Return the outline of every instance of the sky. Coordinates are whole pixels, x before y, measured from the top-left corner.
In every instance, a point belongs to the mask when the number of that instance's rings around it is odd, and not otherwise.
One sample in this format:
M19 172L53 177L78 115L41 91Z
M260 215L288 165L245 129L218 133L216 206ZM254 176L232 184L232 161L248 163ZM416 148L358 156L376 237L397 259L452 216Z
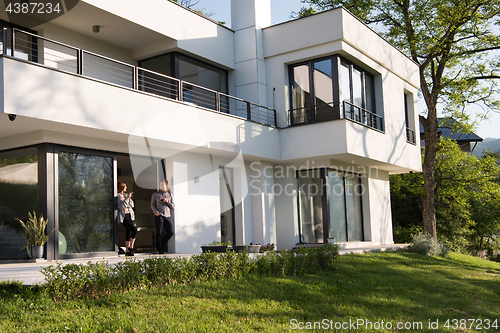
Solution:
M305 5L299 0L271 0L271 23L274 25L289 20L292 11L297 12ZM211 18L218 21L225 21L227 26L231 27L231 23L230 0L199 0L199 2L195 8L203 8L208 12L216 12ZM484 139L489 138L500 138L500 113L492 113L491 111L488 113L489 119L480 121L475 133ZM425 103L420 102L419 105L419 111L424 111Z

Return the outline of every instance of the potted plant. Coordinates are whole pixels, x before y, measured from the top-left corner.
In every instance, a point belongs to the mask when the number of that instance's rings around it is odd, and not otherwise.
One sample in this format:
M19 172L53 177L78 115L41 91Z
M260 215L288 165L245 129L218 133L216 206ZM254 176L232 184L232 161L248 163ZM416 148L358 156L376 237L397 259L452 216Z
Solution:
M266 245L260 245L260 252L264 252L275 251L275 247L274 243L269 244L269 243Z
M231 241L223 242L215 240L210 243L205 245L201 246L203 252L215 252L222 253L227 251L225 250L232 250L232 245Z
M260 245L255 245L251 244L249 245L239 245L233 246L233 251L238 252L258 253L260 252Z
M38 218L33 210L33 214L29 213L26 223L19 219L16 220L21 224L22 228L21 233L25 238L27 242L25 246L20 249L22 250L28 247L31 251L31 255L34 259L43 257L43 247L48 240L51 235L53 231L53 229L48 236L45 232L48 220L44 219L42 215Z

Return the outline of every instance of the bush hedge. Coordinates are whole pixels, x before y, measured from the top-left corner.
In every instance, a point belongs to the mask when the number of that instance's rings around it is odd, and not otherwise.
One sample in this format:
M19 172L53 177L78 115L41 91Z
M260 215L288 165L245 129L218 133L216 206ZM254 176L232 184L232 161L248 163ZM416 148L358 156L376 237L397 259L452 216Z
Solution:
M339 254L337 245L325 244L319 247L298 249L291 251L270 252L251 258L247 252L205 253L194 255L189 258L181 257L176 258L161 256L150 257L143 260L129 259L112 266L105 261L89 262L83 265L71 264L64 265L60 263L41 269L46 282L42 287L47 294L56 300L65 300L75 298L98 298L108 294L142 288L158 287L176 283L188 284L194 281L200 281L224 279L235 279L247 276L290 276L315 272L332 268L338 260Z
M425 255L432 256L436 256L447 257L449 250L442 242L434 240L431 236L422 232L414 236L412 244L408 247L408 251Z

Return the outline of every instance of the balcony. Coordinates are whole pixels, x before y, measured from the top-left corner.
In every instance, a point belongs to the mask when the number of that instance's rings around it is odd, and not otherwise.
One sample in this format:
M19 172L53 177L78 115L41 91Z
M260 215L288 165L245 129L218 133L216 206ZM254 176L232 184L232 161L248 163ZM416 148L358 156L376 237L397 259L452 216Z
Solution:
M1 46L0 55L9 56L31 62L60 71L83 76L118 86L200 107L223 114L227 114L272 127L276 127L276 111L272 109L213 90L129 64L87 51L14 28L14 29L3 28L1 36Z
M383 125L383 118L376 114L353 104L346 101L343 101L340 108L338 103L328 103L311 107L309 107L289 110L289 126L294 126L341 119L347 119L354 122L382 132L384 132Z

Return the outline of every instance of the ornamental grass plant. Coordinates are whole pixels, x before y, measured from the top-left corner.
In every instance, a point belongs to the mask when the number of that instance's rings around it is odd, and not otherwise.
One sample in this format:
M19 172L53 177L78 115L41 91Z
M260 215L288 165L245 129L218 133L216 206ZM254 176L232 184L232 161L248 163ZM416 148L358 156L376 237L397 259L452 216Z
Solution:
M17 219L21 226L22 227L21 232L26 240L26 245L21 248L21 251L27 247L31 248L35 246L44 246L53 232L53 230L46 236L46 228L49 220L43 218L43 214L37 217L35 210L33 213L29 213L28 218L25 222L19 219Z

